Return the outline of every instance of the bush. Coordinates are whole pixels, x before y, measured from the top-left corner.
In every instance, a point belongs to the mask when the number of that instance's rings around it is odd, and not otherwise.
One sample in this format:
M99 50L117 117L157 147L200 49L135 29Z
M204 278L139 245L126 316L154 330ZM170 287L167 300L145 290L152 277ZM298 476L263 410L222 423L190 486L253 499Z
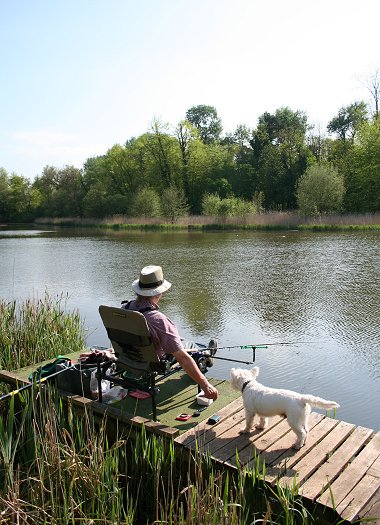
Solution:
M256 212L256 208L253 202L248 201L234 197L225 198L221 199L217 194L207 194L203 197L202 204L202 208L203 214L218 217L224 222L228 217L236 216L245 220L247 216Z
M202 214L205 215L217 216L218 214L218 208L221 200L218 194L208 194L208 193L203 196L202 203Z
M161 215L161 208L160 199L156 191L152 188L146 187L138 191L133 200L131 211L133 216L136 217L144 216L145 217L156 217Z
M310 166L298 182L296 193L297 201L300 213L307 215L316 216L328 213L339 212L342 208L344 192L344 184L343 177L333 167L326 163L317 163Z

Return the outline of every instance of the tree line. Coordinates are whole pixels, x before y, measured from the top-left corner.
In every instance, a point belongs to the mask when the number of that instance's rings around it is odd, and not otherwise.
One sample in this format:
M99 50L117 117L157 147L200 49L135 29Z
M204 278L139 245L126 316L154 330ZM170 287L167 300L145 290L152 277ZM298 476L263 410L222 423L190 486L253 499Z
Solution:
M213 106L199 105L188 109L185 118L173 129L156 118L147 132L110 148L105 154L87 159L82 170L68 165L62 168L47 165L33 181L0 168L0 222L31 221L38 217L57 217L102 218L117 214L132 216L163 216L174 222L179 215L204 213L214 215L245 214L265 210L298 210L305 214L317 215L333 212L368 213L380 211L380 119L378 113L379 82L375 85L373 112L360 100L340 109L327 125L327 135L310 126L306 114L284 106L273 113L266 112L261 115L255 128L240 124L233 133L223 134L222 120Z

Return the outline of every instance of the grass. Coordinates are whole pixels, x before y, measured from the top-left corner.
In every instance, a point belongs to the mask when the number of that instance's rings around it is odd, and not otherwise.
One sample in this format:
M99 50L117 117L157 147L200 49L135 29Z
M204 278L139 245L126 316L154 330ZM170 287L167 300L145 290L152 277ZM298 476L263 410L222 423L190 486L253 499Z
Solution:
M65 405L54 389L33 387L3 402L0 409L0 521L5 524L71 525L89 524L122 525L164 523L174 525L201 524L246 525L255 523L306 524L314 522L312 516L303 506L296 490L266 487L258 462L253 469L238 469L233 473L212 463L209 457L200 455L197 451L188 457L184 449L176 449L173 442L144 432L109 436L106 420L96 421L86 413L77 418L70 403ZM1 367L16 368L56 356L58 344L60 351L84 344L82 324L76 312L66 313L63 308L63 297L51 298L47 294L43 300L29 301L21 305L1 303Z
M131 231L135 230L158 231L202 231L247 230L288 230L295 229L317 231L380 230L380 213L366 214L328 215L317 217L304 217L294 212L266 212L240 217L227 217L222 220L215 217L203 215L180 217L175 224L167 223L164 219L140 217L130 217L122 215L117 215L100 220L73 218L42 218L35 220L37 224L55 225L73 227L84 227Z

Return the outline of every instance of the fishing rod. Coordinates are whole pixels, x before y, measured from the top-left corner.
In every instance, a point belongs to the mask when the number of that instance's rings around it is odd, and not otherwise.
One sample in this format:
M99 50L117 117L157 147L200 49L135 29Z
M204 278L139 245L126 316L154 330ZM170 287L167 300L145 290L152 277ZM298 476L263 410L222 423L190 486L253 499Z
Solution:
M284 342L272 343L254 344L240 345L217 347L217 350L234 349L238 348L241 349L254 349L266 348L270 346L296 345L303 344L314 344L317 342L313 341L298 341L294 342Z
M35 385L39 385L59 375L77 366L76 362L69 367L61 370L34 382L29 383L4 395L0 397L0 401L13 397L21 392L31 388Z

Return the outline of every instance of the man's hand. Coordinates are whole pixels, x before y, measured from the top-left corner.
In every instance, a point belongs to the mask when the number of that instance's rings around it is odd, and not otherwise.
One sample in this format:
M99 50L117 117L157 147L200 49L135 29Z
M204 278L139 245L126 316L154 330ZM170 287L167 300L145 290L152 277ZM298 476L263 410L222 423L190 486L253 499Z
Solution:
M208 384L205 388L203 388L204 393L204 397L208 398L209 399L216 400L218 396L218 390L209 383Z

